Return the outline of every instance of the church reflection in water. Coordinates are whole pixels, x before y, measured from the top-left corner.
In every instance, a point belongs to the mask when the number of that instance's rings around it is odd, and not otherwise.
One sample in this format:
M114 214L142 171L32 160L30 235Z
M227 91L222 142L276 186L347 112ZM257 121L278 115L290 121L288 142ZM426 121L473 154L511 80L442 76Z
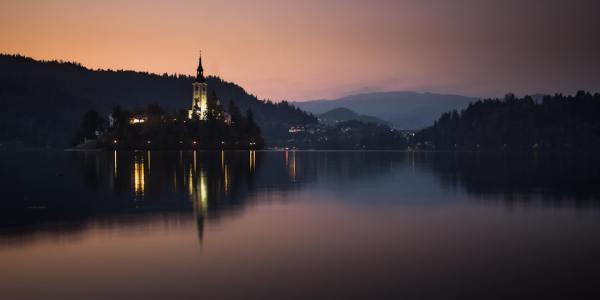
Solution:
M548 155L511 155L507 154L367 152L267 151L110 151L106 152L53 152L5 154L5 158L0 161L0 177L4 184L4 193L0 203L0 237L16 233L22 239L52 230L52 234L70 234L80 232L96 222L122 222L121 216L135 217L138 224L166 216L180 220L192 221L197 224L198 235L202 241L206 223L238 215L250 204L275 198L284 200L288 196L301 190L306 193L316 185L341 193L357 186L379 186L380 182L393 181L385 189L374 191L387 195L395 195L400 190L414 197L423 192L409 182L426 182L428 191L456 191L495 201L502 201L511 206L517 201L530 203L549 200L554 204L574 202L578 208L596 206L600 188L597 184L600 173L600 159L580 156L558 158ZM347 200L355 195L350 192L342 196ZM369 195L369 201L376 201L378 197ZM270 197L269 193L277 193L277 197Z
M174 211L191 211L197 222L199 238L202 238L205 222L222 218L241 212L247 204L264 198L255 196L275 191L280 192L293 191L315 180L324 171L331 171L333 176L349 178L360 176L366 171L364 167L357 169L349 165L373 166L375 170L379 164L371 159L365 160L362 154L352 154L356 159L340 159L338 154L300 153L293 151L272 152L252 151L115 151L108 156L100 153L93 159L109 158L109 162L97 164L85 163L87 169L94 168L96 173L105 171L103 165L108 166L109 181L108 186L112 196L108 198L117 206L119 211L131 212ZM94 176L89 184L98 185L98 178ZM403 154L394 160L404 160ZM91 157L83 157L84 162Z
M266 190L274 186L281 188L294 188L293 180L288 181L286 176L280 176L288 173L287 153L279 155L286 160L286 164L272 164L267 172L261 174L262 179L258 184L255 177L261 168L262 153L254 151L188 151L162 152L140 151L131 152L115 151L110 154L109 186L116 197L122 199L118 203L127 210L142 211L154 211L175 210L192 211L198 225L198 236L202 239L204 224L207 220L220 218L241 209L251 193L263 183ZM126 201L128 196L134 201Z
M134 190L136 197L143 198L145 185L145 179L144 181L146 171L144 163L144 156L136 156L134 162L133 172ZM115 163L116 165L116 160Z

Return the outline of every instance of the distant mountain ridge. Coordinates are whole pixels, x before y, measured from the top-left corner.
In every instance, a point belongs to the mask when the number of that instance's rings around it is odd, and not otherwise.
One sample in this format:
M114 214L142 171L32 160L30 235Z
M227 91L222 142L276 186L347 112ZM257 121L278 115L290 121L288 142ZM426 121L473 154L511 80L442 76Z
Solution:
M193 77L182 75L160 75L133 71L93 70L76 63L57 61L39 61L25 56L0 54L0 123L0 142L13 141L22 141L29 145L65 147L78 125L84 112L93 109L104 115L108 114L111 108L116 105L130 109L143 108L149 104L156 103L171 110L188 109L192 102L192 85ZM243 113L249 108L253 110L255 120L262 130L267 143L286 138L289 126L316 123L316 118L290 105L286 102L274 103L260 99L246 92L242 87L210 75L207 79L210 93L213 89L226 108L229 101L233 101Z
M406 129L414 129L427 127L432 125L435 120L440 117L442 113L454 110L460 110L466 108L468 104L477 100L477 98L457 95L452 95L429 93L422 93L403 91L395 92L382 92L358 94L331 100L317 100L301 102L293 102L293 104L299 108L317 115L335 108L341 107L349 109L359 114L373 116L388 122L395 127Z
M370 123L387 125L387 122L375 117L371 116L361 115L349 109L340 107L339 108L335 108L317 116L320 122L327 125L332 126L338 123L347 121L354 120L360 121L366 123Z

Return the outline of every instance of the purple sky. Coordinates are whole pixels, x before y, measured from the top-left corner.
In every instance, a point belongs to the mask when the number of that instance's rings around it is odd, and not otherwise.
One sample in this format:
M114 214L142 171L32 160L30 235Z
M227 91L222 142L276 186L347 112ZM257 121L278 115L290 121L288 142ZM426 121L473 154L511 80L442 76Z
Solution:
M466 0L445 1L439 0L373 0L369 1L347 0L316 1L266 0L253 1L233 0L194 1L188 0L156 1L117 1L31 0L9 1L0 0L0 53L18 53L40 59L59 59L76 61L93 68L131 69L155 72L194 74L199 48L203 51L206 72L237 83L262 98L297 100L337 97L357 92L401 90L429 91L477 96L499 96L511 91L517 93L571 93L579 89L600 91L600 1Z

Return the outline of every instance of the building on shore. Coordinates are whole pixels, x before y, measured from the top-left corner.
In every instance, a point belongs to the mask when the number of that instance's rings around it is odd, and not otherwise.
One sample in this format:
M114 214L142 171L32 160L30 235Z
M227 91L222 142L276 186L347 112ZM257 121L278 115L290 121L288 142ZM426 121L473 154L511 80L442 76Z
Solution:
M204 71L202 64L202 59L200 55L196 76L192 84L193 92L192 106L190 110L188 110L188 118L190 119L207 120L211 114L215 119L221 120L228 124L231 124L231 119L230 114L225 111L213 88L211 95L208 97L208 85L205 77L203 73Z
M208 108L208 84L206 83L206 79L203 73L202 59L200 55L195 79L192 84L193 90L193 99L192 106L190 110L188 110L188 119L196 118L202 120L206 120L207 116Z

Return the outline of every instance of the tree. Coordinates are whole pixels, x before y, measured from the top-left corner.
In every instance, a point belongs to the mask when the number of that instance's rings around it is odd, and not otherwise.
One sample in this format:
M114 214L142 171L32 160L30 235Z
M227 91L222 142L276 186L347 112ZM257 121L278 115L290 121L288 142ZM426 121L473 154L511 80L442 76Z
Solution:
M241 113L239 109L231 99L229 103L228 111L231 117L231 120L233 125L240 124L242 117Z
M247 122L249 127L253 126L257 126L256 125L254 121L254 115L251 109L249 107L246 114L246 120Z
M103 131L104 127L104 121L95 110L90 110L83 115L82 121L80 127L72 141L73 144L78 144L82 142L86 139L93 139L97 137L97 133Z
M495 99L480 100L471 104L459 114L459 112L445 113L435 122L433 126L422 131L418 135L416 141L422 143L433 143L437 149L521 149L596 149L600 147L600 94L592 94L581 91L573 96L566 96L559 94L544 97L541 103L535 101L533 97L529 96L518 98L512 94L507 94L503 100Z

